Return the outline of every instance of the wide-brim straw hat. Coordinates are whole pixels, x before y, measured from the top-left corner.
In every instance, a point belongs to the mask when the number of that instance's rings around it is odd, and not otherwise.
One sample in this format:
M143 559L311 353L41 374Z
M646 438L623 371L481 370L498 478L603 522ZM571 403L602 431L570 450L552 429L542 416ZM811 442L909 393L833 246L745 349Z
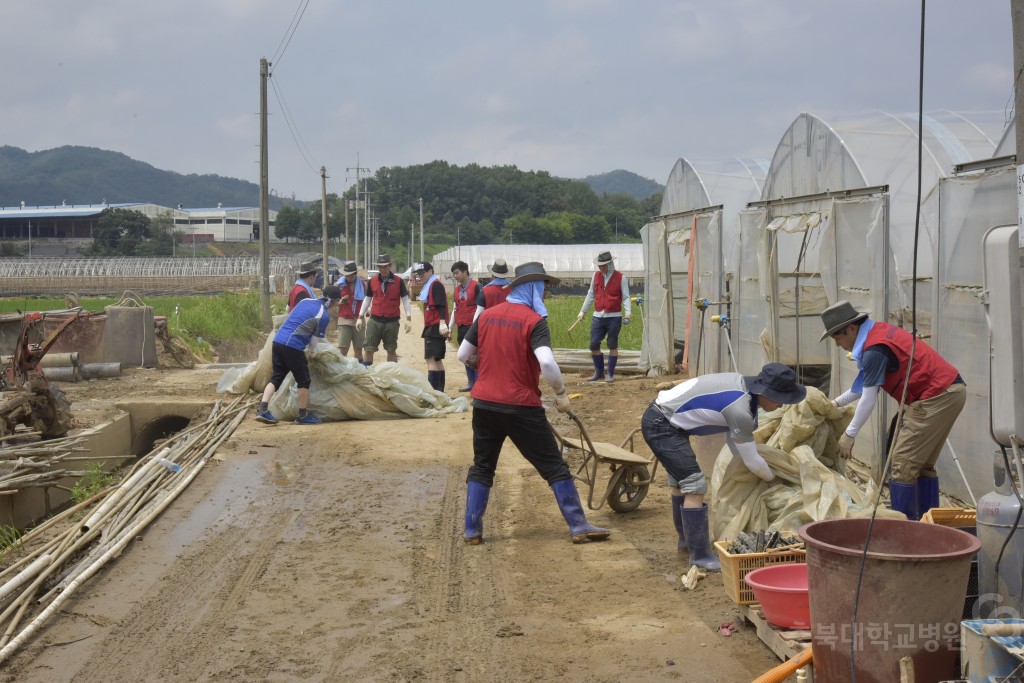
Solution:
M615 260L609 251L605 251L600 253L594 261L595 264L599 266L606 265L611 263Z
M523 283L542 280L553 285L560 283L560 278L547 274L542 263L538 262L528 262L515 267L515 276L506 287L510 288Z
M378 256L376 262L376 266L392 265L392 260L388 253L383 253Z
M355 261L350 261L345 263L341 272L345 275L358 273L358 266Z
M317 262L309 261L307 262L303 262L296 271L296 275L300 277L305 277L313 273L321 271L320 265Z
M499 258L490 266L489 271L494 278L508 278L509 274L509 267L504 259Z
M851 324L859 324L869 317L869 313L859 312L848 300L842 300L825 309L821 314L821 318L826 329L820 338L819 342L824 340L845 327Z
M797 382L796 373L789 367L780 363L770 363L765 365L757 376L743 376L745 386L750 393L763 396L773 401L783 404L795 404L805 400L807 393L806 387Z

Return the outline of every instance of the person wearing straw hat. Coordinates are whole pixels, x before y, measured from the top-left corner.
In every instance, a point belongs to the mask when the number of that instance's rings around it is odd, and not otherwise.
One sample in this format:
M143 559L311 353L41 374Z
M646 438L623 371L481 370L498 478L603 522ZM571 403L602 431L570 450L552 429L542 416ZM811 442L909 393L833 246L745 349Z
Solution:
M820 313L825 330L819 341L832 337L836 346L848 352L857 365L858 373L851 388L835 399L835 404L840 407L859 401L853 417L839 441L839 454L843 459L851 457L856 437L876 405L879 391L883 390L900 403L905 400L901 427L890 449L891 472L889 483L891 507L913 520L939 504L939 482L935 465L955 421L966 403L966 386L958 371L928 344L899 327L870 319L869 314L857 310L849 301L841 300Z
M362 363L363 334L362 326L357 326L359 311L365 298L366 287L364 281L358 274L358 267L355 261L349 261L343 266L341 279L338 284L341 292L341 298L338 311L338 346L342 356L347 356L351 344L353 351L353 356Z
M481 289L477 281L470 276L468 263L460 260L455 262L451 267L451 272L456 281L456 286L453 295L453 307L448 329L456 331L457 343L461 344L472 323L476 318L479 307L477 301ZM457 390L461 392L468 392L472 389L476 376L476 370L468 365L465 365L468 383Z
M317 296L314 294L313 287L320 272L320 267L313 262L303 262L296 271L297 280L289 294L286 312L290 312L300 300L309 298L314 300Z
M413 273L423 282L419 297L423 307L424 328L421 335L424 342L424 357L426 361L428 382L435 391L444 392L446 379L443 361L446 353L449 330L447 322L448 314L448 303L446 291L443 283L435 274L432 264L428 262L414 264Z
M609 383L613 382L618 353L618 337L622 325L628 325L630 321L631 303L627 279L618 271L614 269L614 258L608 250L600 253L594 261L598 269L594 274L587 294L577 317L577 322L581 321L593 303L594 309L591 326L590 349L595 370L593 375L587 381L593 382L603 379ZM601 342L606 339L609 352L607 370L601 348Z
M486 308L494 306L505 301L509 293L506 288L509 283L508 277L510 273L508 265L504 259L499 258L488 268L492 279L480 289L477 298L477 307L474 317L474 321Z
M540 262L529 262L516 267L507 300L485 310L471 327L459 348L459 360L470 365L478 365L478 376L472 392L474 461L468 473L464 541L473 546L483 541L483 519L502 447L506 439L510 439L519 451L550 485L561 513L568 525L573 543L606 539L610 530L592 526L587 520L573 478L549 427L541 399L539 378L542 374L555 394L556 408L563 413L570 409L562 376L553 356L544 303L546 285L559 283L558 279L547 274Z
M408 291L404 280L392 272L392 260L388 254L383 253L378 256L376 263L378 274L370 279L356 324L361 331L365 324L365 332L363 346L363 364L368 367L372 365L374 355L382 343L389 362L397 362L397 345L399 326L401 315L400 305L404 310L406 318L404 325L405 334L411 332L411 309Z
M310 298L299 301L278 330L272 343L272 376L265 389L257 409L256 420L266 424L276 424L279 420L269 411L269 403L289 372L293 375L297 386L298 415L295 422L299 424L319 424L322 420L317 416L308 412L309 390L311 379L305 352L306 348L315 349L326 332L332 309L342 297L338 285L328 285L323 290L323 299Z
M645 441L668 473L672 494L673 519L677 532L679 550L688 549L690 563L708 571L720 571L720 562L711 549L709 540L708 509L703 500L708 486L690 442L690 437L724 433L727 444L734 456L738 457L750 471L765 481L772 481L775 475L757 449L753 434L757 426L757 413L759 409L769 412L785 404L800 403L806 396L806 388L797 382L795 372L784 364L768 363L757 376L744 376L738 373L716 373L692 378L670 389L661 391L642 416L641 428Z

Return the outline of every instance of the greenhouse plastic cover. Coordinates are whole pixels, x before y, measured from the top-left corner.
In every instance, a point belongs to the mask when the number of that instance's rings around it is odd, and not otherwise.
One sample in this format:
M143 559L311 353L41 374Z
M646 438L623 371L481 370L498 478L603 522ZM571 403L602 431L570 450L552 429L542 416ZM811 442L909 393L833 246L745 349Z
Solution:
M490 279L489 268L497 258L504 258L513 274L516 266L527 262L538 261L543 263L546 272L562 279L589 279L597 269L594 260L601 252L610 251L615 260L615 268L629 278L643 278L644 272L643 245L638 243L609 244L535 245L465 245L444 250L433 257L432 264L438 276L449 276L452 263L460 260L468 263L471 276Z

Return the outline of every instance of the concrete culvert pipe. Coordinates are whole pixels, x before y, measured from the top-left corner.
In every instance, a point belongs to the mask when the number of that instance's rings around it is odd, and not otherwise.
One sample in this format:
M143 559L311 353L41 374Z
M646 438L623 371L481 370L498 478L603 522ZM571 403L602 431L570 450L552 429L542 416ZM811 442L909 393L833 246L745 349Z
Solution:
M179 415L165 415L145 423L133 438L132 453L139 456L149 453L157 442L180 431L189 425L190 419Z

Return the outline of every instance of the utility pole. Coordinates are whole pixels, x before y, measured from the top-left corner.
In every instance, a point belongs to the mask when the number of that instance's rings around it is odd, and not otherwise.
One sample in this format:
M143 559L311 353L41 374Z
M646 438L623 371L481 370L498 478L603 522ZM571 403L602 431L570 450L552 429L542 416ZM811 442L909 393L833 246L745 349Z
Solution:
M322 260L323 278L324 287L331 283L328 256L328 215L326 201L326 168L322 165L320 170L321 178L322 208Z
M344 204L345 210L345 260L348 261L349 259L349 216L348 218L349 201L345 200Z
M360 183L361 173L365 171L368 172L370 169L359 166L359 156L357 153L357 166L347 168L345 172L355 172L355 202L353 207L355 212L355 239L354 258L358 264L359 258L359 237L360 225L359 221L360 195ZM366 261L365 266L369 269L368 253L364 259ZM365 240L364 242L364 250L365 248Z
M419 209L420 231L420 262L425 261L424 252L424 217L423 198L419 197Z
M1024 87L1021 83L1021 71L1024 67L1024 4L1018 0L1010 0L1013 41L1013 71L1016 76L1014 80L1014 111L1016 135L1016 166L1017 188L1019 248L1024 253Z
M270 63L265 58L261 58L260 63L260 246L259 275L261 323L261 329L266 332L270 332L272 325L270 307L269 268L269 216L268 193L269 186L268 165L267 81L270 76L269 71ZM193 231L193 249L194 247L194 229Z

